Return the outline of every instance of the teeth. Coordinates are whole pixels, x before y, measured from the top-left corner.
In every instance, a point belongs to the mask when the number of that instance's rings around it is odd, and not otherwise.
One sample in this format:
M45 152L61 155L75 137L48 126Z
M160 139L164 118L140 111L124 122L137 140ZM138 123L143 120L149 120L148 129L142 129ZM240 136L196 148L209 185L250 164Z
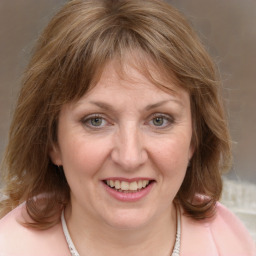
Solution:
M129 190L129 183L125 181L122 181L121 184L121 190Z
M148 182L149 181L143 180L142 183L142 187L145 188L147 186Z
M110 185L109 183L110 187L114 187L115 185L114 181L112 180L110 180Z
M108 186L109 186L118 190L127 191L136 191L146 187L149 183L149 180L142 180L130 182L130 183L126 181L112 180L107 180L106 182Z
M136 181L132 182L129 184L129 190L130 190L134 191L138 189L138 186Z
M118 180L116 180L115 183L115 187L116 189L120 189L121 187L120 181Z
M142 180L139 180L138 183L138 189L141 189L142 187Z

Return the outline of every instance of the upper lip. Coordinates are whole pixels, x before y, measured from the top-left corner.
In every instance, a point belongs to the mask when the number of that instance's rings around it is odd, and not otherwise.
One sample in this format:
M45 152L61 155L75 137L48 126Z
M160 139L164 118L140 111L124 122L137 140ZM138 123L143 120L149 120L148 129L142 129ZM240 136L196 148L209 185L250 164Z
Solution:
M104 181L111 180L115 181L116 180L130 182L142 180L147 180L151 181L154 180L154 179L146 177L138 177L132 178L116 177L109 177L105 179L102 180Z

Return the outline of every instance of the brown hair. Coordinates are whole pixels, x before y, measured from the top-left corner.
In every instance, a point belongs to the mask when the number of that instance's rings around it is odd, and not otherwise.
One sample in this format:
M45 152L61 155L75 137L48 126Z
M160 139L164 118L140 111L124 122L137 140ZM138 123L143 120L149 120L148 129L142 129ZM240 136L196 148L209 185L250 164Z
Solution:
M221 172L230 165L230 144L228 131L220 95L221 84L217 78L214 65L194 32L182 16L173 8L162 1L152 0L75 0L67 3L53 18L39 39L38 43L33 56L25 74L22 87L10 131L9 142L4 160L3 171L4 175L6 199L1 202L2 215L9 211L20 203L26 200L27 210L34 223L29 225L39 228L47 228L55 224L61 210L69 201L69 188L64 175L51 161L49 157L49 148L57 139L57 128L59 111L64 104L78 99L88 91L91 86L95 85L106 63L114 58L123 59L124 55L128 51L138 50L151 59L159 68L159 72L176 78L178 84L188 91L190 96L193 125L193 142L195 151L184 180L175 200L184 208L186 213L197 219L204 218L213 214L215 203L219 199L222 189ZM46 194L43 206L35 198L42 194ZM194 200L197 194L206 196L207 200Z

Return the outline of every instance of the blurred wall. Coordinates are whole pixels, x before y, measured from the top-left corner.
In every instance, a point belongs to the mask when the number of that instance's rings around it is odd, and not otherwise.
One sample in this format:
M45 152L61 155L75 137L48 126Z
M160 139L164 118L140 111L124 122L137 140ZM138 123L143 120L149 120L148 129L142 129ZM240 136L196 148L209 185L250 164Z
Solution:
M202 40L218 65L223 78L225 100L228 110L230 127L233 143L233 148L234 162L233 169L228 176L231 178L248 181L256 183L256 83L256 0L195 0L191 1L185 0L169 0L170 3L177 7L180 11L184 13L198 32Z
M256 47L256 0L192 0L168 0L171 4L179 9L188 19L198 32L202 40L220 68L224 85L224 93L229 115L229 119L233 143L234 164L232 172L227 177L234 178L256 183L256 99ZM66 0L18 0L14 1L0 0L0 7L0 158L7 143L7 135L12 113L14 108L20 81L22 74L30 55L30 51L36 39L49 19Z
M48 22L50 17L67 1L64 0L0 0L0 158L1 160L8 138L8 130L15 105L18 92L23 72L30 57L30 52L41 32Z

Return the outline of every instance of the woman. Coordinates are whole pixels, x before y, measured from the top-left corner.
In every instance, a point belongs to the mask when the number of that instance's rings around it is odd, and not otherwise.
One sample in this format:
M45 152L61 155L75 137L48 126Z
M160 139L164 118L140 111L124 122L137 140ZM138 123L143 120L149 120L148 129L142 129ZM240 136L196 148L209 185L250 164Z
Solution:
M0 224L0 255L184 255L255 255L255 248L246 230L232 214L218 203L222 189L221 172L230 166L230 141L220 94L220 85L212 62L193 31L181 15L166 3L155 0L124 0L120 1L100 0L76 0L68 2L49 24L40 38L31 61L26 72L10 132L10 137L4 161L5 199L1 202L2 217Z

